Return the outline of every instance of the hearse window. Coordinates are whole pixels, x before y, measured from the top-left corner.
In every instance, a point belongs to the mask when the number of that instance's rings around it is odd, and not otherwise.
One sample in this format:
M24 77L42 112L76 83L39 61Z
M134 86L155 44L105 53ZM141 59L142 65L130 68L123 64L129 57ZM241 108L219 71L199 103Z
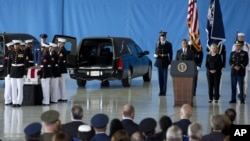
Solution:
M72 47L72 43L70 42L66 42L65 45L65 49L69 52L70 52Z
M139 52L137 49L136 44L132 43L131 43L127 44L127 45L133 54L137 55Z
M3 42L0 42L0 54L4 54L4 47Z

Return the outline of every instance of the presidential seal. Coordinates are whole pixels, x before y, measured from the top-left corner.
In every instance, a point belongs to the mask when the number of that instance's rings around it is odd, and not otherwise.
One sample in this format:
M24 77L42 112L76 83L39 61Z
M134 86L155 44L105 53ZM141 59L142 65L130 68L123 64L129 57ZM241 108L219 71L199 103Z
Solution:
M182 62L178 64L177 67L177 68L179 72L183 72L187 71L187 64L183 62Z

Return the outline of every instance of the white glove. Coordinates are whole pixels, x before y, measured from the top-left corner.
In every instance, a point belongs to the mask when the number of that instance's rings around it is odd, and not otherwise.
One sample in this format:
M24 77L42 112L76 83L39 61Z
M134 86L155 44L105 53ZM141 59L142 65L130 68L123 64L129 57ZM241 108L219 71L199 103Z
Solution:
M10 78L10 74L9 73L6 77L6 78Z
M24 79L28 77L26 76L25 74L23 77Z
M200 70L200 68L201 67L197 66L197 70Z
M171 65L169 65L168 67L169 71L171 69Z
M156 54L154 54L155 59L157 57L159 56Z

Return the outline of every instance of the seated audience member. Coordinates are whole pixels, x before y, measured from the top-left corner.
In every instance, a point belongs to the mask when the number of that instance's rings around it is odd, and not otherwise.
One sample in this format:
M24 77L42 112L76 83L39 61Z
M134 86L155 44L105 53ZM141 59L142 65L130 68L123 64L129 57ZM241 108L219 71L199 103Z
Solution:
M112 137L112 136L115 132L119 130L123 130L124 129L122 124L120 120L118 119L113 119L112 121L111 119L110 125L110 129L109 136Z
M111 140L109 136L105 133L107 128L106 128L109 121L109 119L107 115L106 114L102 114L100 113L95 115L94 115L91 120L91 124L93 127L95 131L95 135L94 136L91 140L92 141L109 141Z
M201 141L202 135L202 128L201 124L200 124L196 122L192 123L191 123L188 128L188 137L189 141Z
M123 115L122 124L125 130L128 132L129 136L131 136L134 132L139 131L138 126L138 124L133 121L135 116L135 110L133 106L134 105L129 104L125 104L127 105L124 105L123 110Z
M135 132L131 135L130 140L133 141L144 141L142 134L138 131L136 132Z
M204 135L203 136L201 140L202 141L223 141L223 140L226 136L222 133L222 129L223 130L225 126L224 119L223 115L215 114L216 115L211 115L210 120L211 125L212 129L211 133Z
M223 118L225 125L223 130L222 131L223 134L228 135L230 134L231 122L231 121L225 114L221 115L223 116Z
M162 141L166 139L166 133L168 128L172 125L172 121L170 117L166 116L162 116L159 121L159 123L161 131L155 135L160 137Z
M40 139L41 130L42 126L41 123L35 122L32 123L26 126L24 130L25 136L26 141L39 141Z
M160 139L160 137L157 137L155 133L155 129L157 125L157 121L156 123L155 119L151 118L146 118L142 120L139 125L139 130L142 134L144 137L145 141L159 141Z
M44 124L44 132L40 137L40 141L52 141L52 138L54 134L58 131L58 122L57 122L59 119L59 112L58 112L54 110L49 110L47 111L43 113L42 112L41 119Z
M71 138L77 138L78 128L79 126L84 124L82 120L83 116L83 109L82 107L78 105L74 105L71 109L71 111L72 121L64 124L62 126L62 131L66 132L69 136Z
M166 141L183 141L183 134L181 128L177 127L179 126L173 125L169 127L166 134Z
M181 128L183 135L187 135L188 126L191 124L191 120L190 120L192 116L192 107L188 104L183 104L181 108L180 109L180 120L173 123L173 125L175 125Z
M89 125L83 124L85 125L80 125L78 129L78 139L81 141L90 141L91 139L95 134L94 129Z
M71 141L70 137L66 134L68 133L62 132L57 132L59 133L55 133L52 138L52 141Z
M112 141L130 141L129 135L128 134L126 130L122 129L118 130L112 135L111 140Z
M237 115L235 110L231 108L230 108L225 111L225 115L231 120L231 124L234 124L234 122L236 118Z

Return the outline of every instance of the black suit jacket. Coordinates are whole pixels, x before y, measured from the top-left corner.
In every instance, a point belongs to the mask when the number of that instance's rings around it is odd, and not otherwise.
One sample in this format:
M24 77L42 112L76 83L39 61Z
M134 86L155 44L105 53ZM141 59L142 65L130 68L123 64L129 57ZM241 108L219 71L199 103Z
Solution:
M180 119L180 120L172 124L175 125L176 125L181 128L183 135L187 135L188 126L191 124L191 121L187 119Z
M186 54L183 53L183 49L178 49L180 50L177 50L176 56L176 60L191 60L195 61L195 54L193 50L189 49L188 48Z
M129 136L131 136L134 132L139 131L139 127L138 124L136 124L133 120L127 119L123 119L122 122L122 124L125 130L128 132Z
M75 137L76 139L78 136L78 127L81 125L86 124L81 121L71 121L73 122L66 123L62 125L62 131L66 132L71 138Z

